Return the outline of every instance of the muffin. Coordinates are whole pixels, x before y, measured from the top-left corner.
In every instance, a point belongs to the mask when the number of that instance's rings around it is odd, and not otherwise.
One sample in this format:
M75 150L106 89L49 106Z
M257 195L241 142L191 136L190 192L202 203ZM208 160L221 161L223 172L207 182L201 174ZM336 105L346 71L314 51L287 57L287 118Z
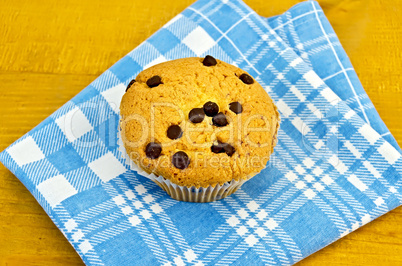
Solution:
M173 198L181 201L206 202L221 199L233 193L245 182L261 171L266 165L275 147L280 118L276 106L261 85L242 69L216 59L211 56L203 58L192 57L174 60L158 64L143 71L129 83L120 105L120 132L124 147L130 159Z

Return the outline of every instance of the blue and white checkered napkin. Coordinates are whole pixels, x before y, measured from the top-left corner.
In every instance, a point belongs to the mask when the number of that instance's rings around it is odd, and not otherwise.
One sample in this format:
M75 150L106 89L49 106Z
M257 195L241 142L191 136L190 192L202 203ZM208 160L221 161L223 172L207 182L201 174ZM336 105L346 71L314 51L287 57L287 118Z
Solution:
M401 204L402 200L402 160L400 148L381 120L363 89L353 68L328 21L316 2L303 2L280 16L268 19L259 16L241 1L217 1L199 0L172 20L150 38L114 65L80 93L38 126L0 154L0 159L28 188L88 265L192 264L201 265L237 264L293 264ZM116 135L118 123L118 107L126 86L142 69L163 61L182 57L203 56L207 54L236 65L247 71L258 80L275 101L281 113L282 120L275 152L267 168L248 182L235 194L217 202L198 204L175 201L151 181L129 170L128 164L120 155Z

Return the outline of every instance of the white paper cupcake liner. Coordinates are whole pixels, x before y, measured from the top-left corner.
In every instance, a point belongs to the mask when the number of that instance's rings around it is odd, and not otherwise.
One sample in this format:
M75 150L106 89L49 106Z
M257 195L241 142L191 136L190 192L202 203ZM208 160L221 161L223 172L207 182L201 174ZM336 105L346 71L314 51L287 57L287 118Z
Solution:
M165 191L174 199L181 201L194 202L210 202L222 199L232 194L244 184L248 179L232 180L232 181L223 183L222 185L218 184L214 186L203 187L197 188L194 185L193 187L181 186L173 183L169 180L164 178L161 176L157 176L153 173L149 174L132 161L127 153L123 143L121 135L120 130L118 130L118 140L119 150L123 159L125 163L130 169L147 178L153 181L161 187Z
M156 177L154 174L150 179L152 180L165 190L172 198L180 201L195 202L210 202L222 199L230 195L239 189L247 180L240 179L239 181L233 180L232 181L223 183L222 185L218 184L215 187L209 186L206 188L203 187L197 188L194 186L192 187L180 186L171 182L161 176Z

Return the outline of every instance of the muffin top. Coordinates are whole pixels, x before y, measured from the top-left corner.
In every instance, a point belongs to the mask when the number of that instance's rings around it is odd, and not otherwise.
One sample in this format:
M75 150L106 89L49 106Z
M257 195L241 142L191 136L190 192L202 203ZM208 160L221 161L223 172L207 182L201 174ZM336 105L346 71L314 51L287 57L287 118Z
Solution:
M209 56L202 58L186 58L170 61L156 65L143 71L129 84L121 102L120 109L121 120L120 124L122 140L129 156L137 165L148 173L160 175L178 185L190 187L207 187L233 180L248 179L264 169L276 143L276 137L279 125L279 114L272 100L262 87L247 73L239 68Z

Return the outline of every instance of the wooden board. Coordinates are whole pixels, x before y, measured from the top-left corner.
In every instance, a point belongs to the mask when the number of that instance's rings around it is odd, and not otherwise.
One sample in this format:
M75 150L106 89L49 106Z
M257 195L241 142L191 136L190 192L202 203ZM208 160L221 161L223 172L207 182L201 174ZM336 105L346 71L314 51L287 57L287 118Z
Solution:
M0 151L5 148L56 110L119 59L138 45L169 20L194 1L190 0L107 1L83 0L50 1L0 0ZM324 0L319 1L352 61L366 90L383 119L401 146L402 144L402 82L400 77L402 66L402 2L393 0L342 0ZM0 265L83 265L81 259L34 199L16 177L0 164ZM398 208L300 262L299 265L349 265L402 265L402 208ZM264 16L278 15L300 0L246 0L247 4Z

